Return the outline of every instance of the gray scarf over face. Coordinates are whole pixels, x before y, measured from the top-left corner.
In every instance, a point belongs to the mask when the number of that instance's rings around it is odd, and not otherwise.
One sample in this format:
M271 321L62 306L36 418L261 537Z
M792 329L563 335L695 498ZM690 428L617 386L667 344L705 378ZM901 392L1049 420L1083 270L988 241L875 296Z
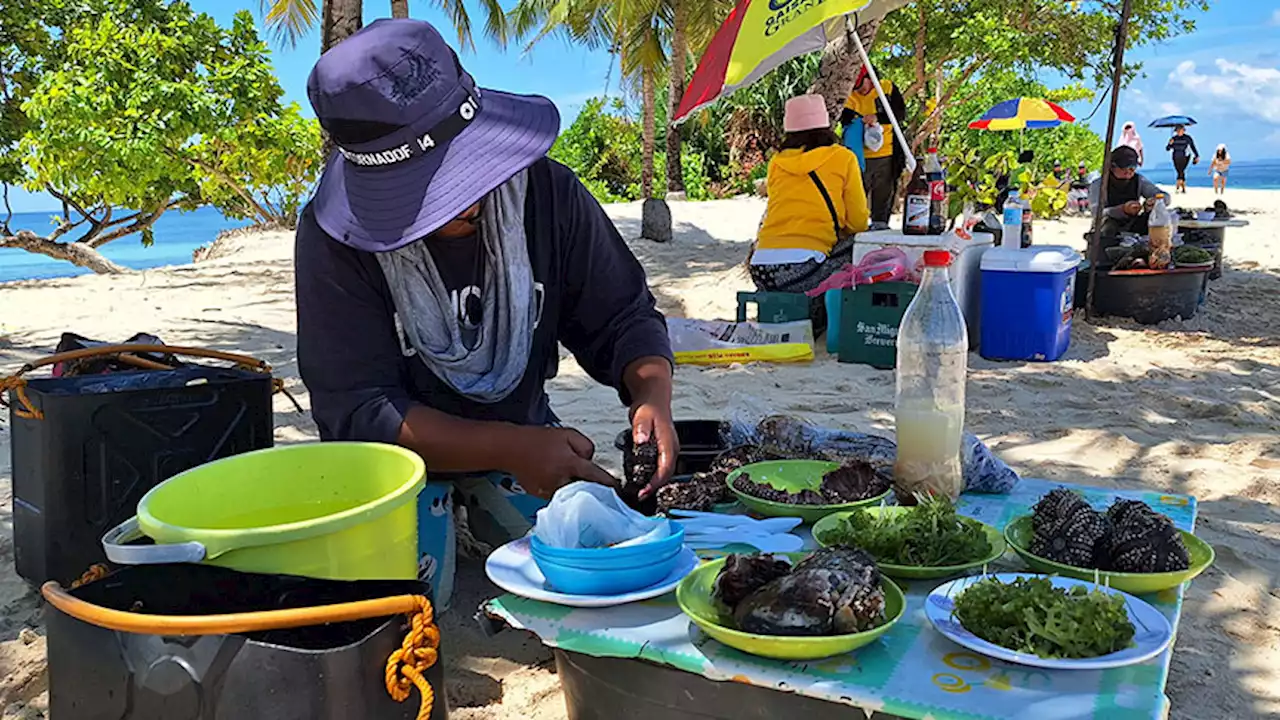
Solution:
M523 171L490 193L482 202L477 235L483 255L483 313L478 342L468 347L448 291L428 248L429 238L376 256L385 275L405 335L418 356L435 375L458 393L477 402L494 403L506 398L524 377L530 355L537 311L532 270L526 242L524 215L528 171Z

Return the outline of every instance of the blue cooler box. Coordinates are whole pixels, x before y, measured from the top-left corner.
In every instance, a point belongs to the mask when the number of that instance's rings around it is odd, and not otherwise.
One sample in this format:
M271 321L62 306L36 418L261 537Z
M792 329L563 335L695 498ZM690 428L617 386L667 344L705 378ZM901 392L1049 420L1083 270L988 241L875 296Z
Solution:
M987 250L981 261L981 331L980 354L985 358L995 360L1056 361L1064 355L1069 346L1076 273L1083 257L1073 249L1065 246L1033 246L1027 249L998 247Z

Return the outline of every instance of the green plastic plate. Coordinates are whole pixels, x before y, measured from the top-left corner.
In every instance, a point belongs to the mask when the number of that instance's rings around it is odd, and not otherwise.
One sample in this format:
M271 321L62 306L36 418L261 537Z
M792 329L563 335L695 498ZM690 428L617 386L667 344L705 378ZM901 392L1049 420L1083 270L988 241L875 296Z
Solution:
M713 598L712 589L714 581L724 564L724 558L704 564L684 579L676 589L677 601L682 610L696 625L710 636L725 645L752 655L782 660L815 660L844 654L870 644L887 632L905 613L905 599L901 590L887 577L882 577L882 588L884 593L886 622L872 630L853 634L812 637L771 636L748 633L733 629L725 611ZM805 557L806 553L787 553L788 557L797 562Z
M1180 531L1190 555L1190 567L1183 571L1159 573L1133 573L1101 571L1062 564L1033 554L1028 549L1034 535L1032 516L1028 514L1016 518L1006 526L1005 537L1008 543L1030 568L1038 572L1098 582L1120 591L1138 595L1152 594L1176 588L1198 576L1214 562L1215 552L1212 546L1185 530Z
M986 534L992 549L988 555L980 559L960 565L931 567L898 565L884 562L877 559L877 563L883 573L892 577L904 579L939 579L964 574L990 564L999 559L1007 549L1005 539L997 528L970 518L962 518L963 522L981 527ZM842 512L827 516L815 524L812 531L815 540L821 547L829 547L836 544L827 537L841 523L853 513ZM885 514L894 515L908 512L909 508L897 506L864 508L875 518Z
M763 462L745 466L729 474L726 480L731 490L748 509L767 517L799 517L807 524L812 524L833 513L880 504L891 493L890 489L879 495L855 502L831 505L799 505L767 501L741 492L735 488L733 483L740 474L747 473L753 481L769 485L777 489L794 493L806 490L819 490L824 475L840 467L840 463L808 460L780 460Z

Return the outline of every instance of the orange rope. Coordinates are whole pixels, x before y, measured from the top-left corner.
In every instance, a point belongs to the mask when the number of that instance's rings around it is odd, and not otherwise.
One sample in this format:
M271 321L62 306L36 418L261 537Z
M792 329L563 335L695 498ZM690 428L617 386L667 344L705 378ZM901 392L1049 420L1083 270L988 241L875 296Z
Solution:
M141 357L136 354L156 353L193 356L227 361L244 370L270 375L272 367L264 361L249 356L201 348L147 344L118 344L86 348L54 354L24 365L10 377L0 378L0 405L5 405L4 393L13 390L21 406L13 410L17 417L28 419L43 420L44 414L32 404L26 392L26 380L23 375L44 366L105 355L116 355L122 362L147 369L160 370L173 369L171 366ZM302 406L286 391L283 379L273 377L271 381L273 392L283 393L292 403L299 412L304 412Z
M434 702L434 691L424 673L438 662L440 632L435 624L432 604L425 596L409 595L314 607L202 616L167 616L127 612L94 605L71 595L57 583L50 581L41 586L42 596L55 608L73 618L106 629L139 634L184 635L205 635L252 632L275 629L302 627L403 614L409 614L410 628L400 647L388 657L384 676L387 693L398 702L406 702L415 686L420 692L420 706L416 720L429 720ZM95 573L96 565L81 580Z
M421 603L419 609L410 617L411 627L400 648L393 652L387 661L385 677L386 688L391 697L398 702L404 702L410 697L412 687L416 686L420 694L420 707L416 720L429 720L434 702L434 692L424 673L437 663L440 638L439 628L433 623L433 609L430 602L424 597L419 596Z
M75 589L81 586L94 582L103 578L109 574L109 570L107 566L101 563L98 563L93 565L71 584L70 588Z

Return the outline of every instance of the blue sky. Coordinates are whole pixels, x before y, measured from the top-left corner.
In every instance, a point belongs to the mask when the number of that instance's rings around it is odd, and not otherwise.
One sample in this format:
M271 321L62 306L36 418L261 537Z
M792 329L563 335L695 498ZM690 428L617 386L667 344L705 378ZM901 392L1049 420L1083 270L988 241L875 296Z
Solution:
M1191 114L1202 123L1193 133L1202 152L1207 153L1220 142L1226 142L1237 160L1280 158L1280 14L1280 0L1214 0L1212 10L1197 17L1196 33L1132 52L1128 58L1143 61L1146 74L1121 93L1120 121L1134 119L1142 128L1153 118L1170 113ZM528 54L518 47L504 52L483 38L476 38L477 50L462 52L464 64L480 84L512 91L546 95L558 104L567 125L587 98L617 89L618 74L608 55L572 46L557 38L548 38ZM273 61L288 99L298 101L310 115L305 92L306 77L319 53L319 34L314 32L293 49L272 45ZM193 0L194 7L227 25L238 7L257 11L257 3L220 0ZM47 196L19 191L11 199L17 212L44 210L55 206ZM448 29L453 26L427 0L411 0L411 14ZM389 12L389 2L365 0L366 22ZM1150 148L1158 149L1167 130L1146 129L1142 133ZM1105 132L1106 107L1102 108L1090 123L1098 132ZM1069 108L1081 117L1091 112L1092 102ZM482 18L477 10L472 19L478 27ZM445 38L455 39L451 28Z

